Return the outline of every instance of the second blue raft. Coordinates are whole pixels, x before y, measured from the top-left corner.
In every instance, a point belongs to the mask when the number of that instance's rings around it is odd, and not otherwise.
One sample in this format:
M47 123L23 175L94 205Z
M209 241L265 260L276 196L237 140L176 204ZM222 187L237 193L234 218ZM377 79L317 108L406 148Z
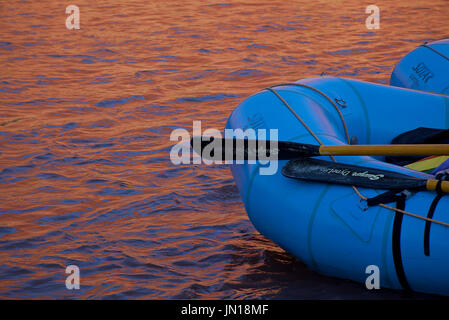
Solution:
M438 93L449 94L449 38L423 44L403 57L393 70L390 80L390 85L401 87Z

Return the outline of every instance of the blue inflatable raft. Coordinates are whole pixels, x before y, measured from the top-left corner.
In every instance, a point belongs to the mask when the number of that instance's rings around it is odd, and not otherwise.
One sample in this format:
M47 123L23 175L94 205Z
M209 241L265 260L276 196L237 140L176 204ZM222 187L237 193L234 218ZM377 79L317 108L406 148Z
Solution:
M449 38L422 45L405 56L395 67L390 79L390 84L394 86L439 93L449 94Z
M412 290L420 292L449 295L449 227L437 222L449 223L449 196L442 197L434 211L432 218L436 223L425 220L436 196L435 192L425 191L414 193L402 204L379 205L366 208L362 199L376 196L386 191L347 186L303 181L288 178L282 175L281 170L286 161L279 161L277 173L264 175L260 174L261 163L232 164L231 169L249 217L257 230L315 270L323 274L365 283L373 267L379 270L381 287ZM273 86L249 97L236 108L229 118L226 127L233 129L278 129L278 140L314 144L347 144L351 142L361 144L389 144L395 136L418 127L449 128L449 100L448 96L334 77L323 77L302 80L295 83ZM382 157L355 156L336 156L337 162L381 168L429 179L427 174L386 163ZM330 157L319 157L326 160Z

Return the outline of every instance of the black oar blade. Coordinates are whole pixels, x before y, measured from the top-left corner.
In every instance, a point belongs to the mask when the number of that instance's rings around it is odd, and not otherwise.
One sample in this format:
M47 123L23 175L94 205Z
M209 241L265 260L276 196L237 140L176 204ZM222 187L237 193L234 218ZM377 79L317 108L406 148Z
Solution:
M367 188L378 189L421 189L425 188L426 180L417 178L403 174L390 171L360 166L336 163L316 159L300 158L288 162L282 169L282 174L287 177L291 178L318 182L348 185Z
M191 144L195 152L205 159L212 160L274 160L288 160L300 157L320 156L319 150L319 146L285 141L240 139L234 138L228 139L200 136L196 136L191 139Z

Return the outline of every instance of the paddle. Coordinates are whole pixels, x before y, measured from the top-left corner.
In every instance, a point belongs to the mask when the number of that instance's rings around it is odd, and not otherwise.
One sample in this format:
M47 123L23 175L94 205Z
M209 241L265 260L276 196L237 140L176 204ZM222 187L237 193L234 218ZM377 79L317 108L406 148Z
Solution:
M437 155L449 155L449 144L433 144L383 145L320 145L322 146L286 141L277 141L277 148L265 150L265 146L270 147L273 141L240 139L228 139L198 136L191 139L191 143L196 153L207 159L214 160L231 160L235 159L250 160L258 160L261 154L265 157L275 157L279 160L288 160L303 157L308 157L328 155L397 155L420 155L424 156Z
M431 190L436 190L439 181L432 179L424 179L386 170L353 165L336 163L322 160L305 158L298 158L300 159L290 160L282 169L282 173L285 177L310 181L348 185L376 189L389 189ZM445 193L449 193L449 181L441 181L441 191Z

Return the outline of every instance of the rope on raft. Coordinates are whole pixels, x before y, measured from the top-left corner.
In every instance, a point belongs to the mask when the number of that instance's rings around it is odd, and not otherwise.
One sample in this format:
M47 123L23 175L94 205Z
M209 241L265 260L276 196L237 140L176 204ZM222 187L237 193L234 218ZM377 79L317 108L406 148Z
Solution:
M271 86L264 89L274 93L290 111L301 123L320 145L323 145L322 141L319 138L313 131L305 122L294 110L282 97L278 92L273 89L273 88L281 86L295 86L304 87L312 90L318 93L328 100L334 107L338 113L343 125L348 145L350 141L346 122L341 112L338 107L331 98L321 91L313 87L304 84L296 83L283 83L277 85ZM447 223L440 221L421 216L401 209L392 207L382 203L378 204L378 205L384 208L407 215L416 218L433 223L438 224L449 227L449 223ZM364 201L368 200L367 196L362 195L360 191L354 186L352 186L357 195ZM330 156L335 163L338 163L334 156Z

